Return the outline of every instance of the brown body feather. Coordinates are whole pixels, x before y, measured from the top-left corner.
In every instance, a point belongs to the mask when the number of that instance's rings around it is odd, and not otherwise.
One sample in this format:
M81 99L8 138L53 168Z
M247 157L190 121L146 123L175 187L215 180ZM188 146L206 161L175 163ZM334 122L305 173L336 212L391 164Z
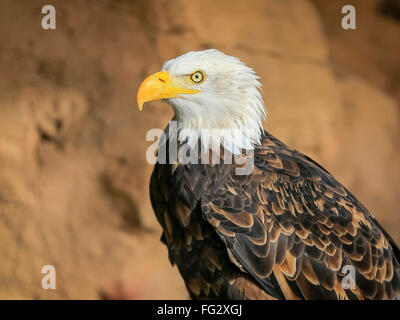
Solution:
M177 265L192 298L197 299L393 299L400 294L400 252L390 237L360 202L325 170L314 161L300 153L287 147L265 131L261 145L254 150L254 172L246 176L235 174L236 164L205 165L201 164L167 165L156 164L151 180L151 200L158 219L163 228L163 240L167 245L171 262ZM355 286L347 289L342 286L343 277L347 274L345 266L355 267Z

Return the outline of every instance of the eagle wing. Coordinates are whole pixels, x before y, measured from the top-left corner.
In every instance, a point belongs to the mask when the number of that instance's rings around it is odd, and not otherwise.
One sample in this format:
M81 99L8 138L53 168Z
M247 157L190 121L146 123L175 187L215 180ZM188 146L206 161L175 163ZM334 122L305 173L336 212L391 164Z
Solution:
M311 159L296 151L290 149L266 132L261 146L254 151L254 172L248 176L236 175L233 170L216 171L211 182L201 196L201 210L204 217L215 229L227 247L230 258L242 270L249 273L264 290L279 298L281 294L287 299L393 299L400 293L400 253L393 241L359 201L324 169ZM276 290L270 290L273 285Z

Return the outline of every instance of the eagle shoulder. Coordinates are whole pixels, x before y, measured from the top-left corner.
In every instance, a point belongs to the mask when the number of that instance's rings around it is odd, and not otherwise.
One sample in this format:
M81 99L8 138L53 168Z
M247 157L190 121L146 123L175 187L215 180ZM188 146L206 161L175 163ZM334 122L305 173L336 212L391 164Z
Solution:
M204 190L201 201L201 206L204 216L215 229L237 261L242 265L266 291L269 287L273 276L286 298L315 299L393 299L400 291L400 271L398 250L392 240L360 202L330 174L313 160L294 150L290 149L266 132L261 146L255 150L253 174L244 177L235 175L232 170L223 177L224 184L216 190ZM355 285L343 286L347 272L353 269Z

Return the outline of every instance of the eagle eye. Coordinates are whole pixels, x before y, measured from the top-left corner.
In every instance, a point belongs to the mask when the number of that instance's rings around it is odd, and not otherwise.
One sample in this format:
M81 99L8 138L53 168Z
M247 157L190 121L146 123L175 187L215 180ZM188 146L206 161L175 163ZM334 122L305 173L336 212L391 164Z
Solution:
M198 70L194 72L190 75L190 77L191 81L197 84L198 84L202 83L205 79L205 75L202 71Z

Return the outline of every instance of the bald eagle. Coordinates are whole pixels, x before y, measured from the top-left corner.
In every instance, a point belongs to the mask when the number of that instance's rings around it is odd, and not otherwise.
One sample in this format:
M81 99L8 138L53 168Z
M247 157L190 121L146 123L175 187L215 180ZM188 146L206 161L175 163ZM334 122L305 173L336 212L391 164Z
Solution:
M307 156L288 147L263 129L262 123L266 115L258 78L252 69L236 58L212 49L188 53L166 62L161 71L152 75L143 81L137 95L139 110L147 102L162 99L173 107L174 116L165 132L170 131L171 122L175 123L175 139L168 135L159 141L159 157L161 148L171 151L176 144L176 153L166 152L165 161L158 161L155 165L150 184L151 203L164 232L161 239L167 246L171 263L177 265L192 299L395 299L400 293L400 251L392 239L365 207L323 167ZM245 173L237 171L252 162L251 170ZM201 161L211 159L214 154L217 161ZM217 139L214 133L224 131ZM187 161L189 152L195 154Z

